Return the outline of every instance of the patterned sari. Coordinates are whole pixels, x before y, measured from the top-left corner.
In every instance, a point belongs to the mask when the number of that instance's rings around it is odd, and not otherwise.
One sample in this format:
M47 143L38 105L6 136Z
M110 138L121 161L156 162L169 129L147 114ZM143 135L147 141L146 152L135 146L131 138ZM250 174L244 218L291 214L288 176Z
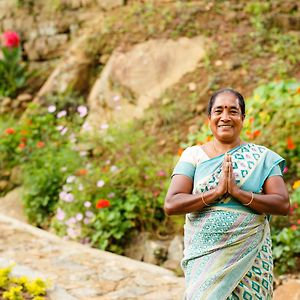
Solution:
M207 299L211 300L232 299L272 299L273 289L273 277L272 273L273 267L270 232L268 216L256 213L233 198L226 196L216 203L201 211L187 214L184 229L184 257L182 261L182 267L185 273L186 285L185 300ZM268 177L281 174L284 164L284 159L267 148L253 144L247 144L236 147L228 152L232 157L234 175L237 183L243 190L261 193L264 182ZM225 155L220 156L202 161L191 166L189 162L179 161L172 175L183 174L190 176L194 172L193 179L194 183L193 194L197 194L212 189L217 186L221 171L221 165Z

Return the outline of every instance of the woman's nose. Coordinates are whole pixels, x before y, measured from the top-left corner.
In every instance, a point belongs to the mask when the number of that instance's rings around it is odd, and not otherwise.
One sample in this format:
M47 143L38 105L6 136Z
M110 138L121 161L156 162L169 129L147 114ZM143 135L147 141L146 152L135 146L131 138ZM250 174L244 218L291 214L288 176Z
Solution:
M229 115L227 111L225 109L222 113L221 118L223 120L229 120Z

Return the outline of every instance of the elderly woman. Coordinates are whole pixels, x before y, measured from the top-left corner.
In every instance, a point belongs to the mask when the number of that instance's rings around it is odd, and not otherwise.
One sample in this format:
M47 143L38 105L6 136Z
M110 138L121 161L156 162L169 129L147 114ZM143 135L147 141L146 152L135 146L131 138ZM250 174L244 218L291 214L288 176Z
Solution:
M273 291L273 267L269 221L269 215L287 215L289 210L289 196L282 175L285 162L283 158L266 147L242 141L240 135L245 117L245 104L242 95L234 90L227 88L220 90L213 94L208 105L208 119L213 136L213 140L201 146L193 146L186 149L182 154L174 170L171 183L165 201L165 211L168 215L179 214L186 214L186 220L184 228L184 257L182 261L182 267L185 273L186 287L185 299L191 300L206 299L216 300L225 299L271 299Z

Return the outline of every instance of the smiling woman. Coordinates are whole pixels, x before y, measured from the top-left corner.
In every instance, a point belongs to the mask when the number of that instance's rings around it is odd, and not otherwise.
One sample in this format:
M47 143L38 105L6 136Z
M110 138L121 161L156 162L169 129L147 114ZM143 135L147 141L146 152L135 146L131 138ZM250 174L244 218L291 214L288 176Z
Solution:
M286 215L289 210L289 196L281 174L286 162L279 155L263 146L244 142L240 139L240 135L245 117L245 103L241 94L234 90L228 88L217 91L211 98L208 105L208 119L214 139L201 146L193 146L186 149L183 153L172 174L172 180L165 201L165 210L167 214L186 214L184 256L182 264L186 280L185 300L201 299L272 299L272 289L273 267L270 232L268 219L270 214Z

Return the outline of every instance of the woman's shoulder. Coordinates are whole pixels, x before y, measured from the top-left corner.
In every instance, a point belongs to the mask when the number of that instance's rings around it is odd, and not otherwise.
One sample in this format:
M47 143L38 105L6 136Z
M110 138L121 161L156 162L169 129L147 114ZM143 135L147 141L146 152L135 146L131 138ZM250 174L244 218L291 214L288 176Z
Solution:
M181 160L185 161L190 162L195 165L196 165L201 161L203 161L209 158L201 146L202 145L194 145L187 147L183 152L180 159Z

